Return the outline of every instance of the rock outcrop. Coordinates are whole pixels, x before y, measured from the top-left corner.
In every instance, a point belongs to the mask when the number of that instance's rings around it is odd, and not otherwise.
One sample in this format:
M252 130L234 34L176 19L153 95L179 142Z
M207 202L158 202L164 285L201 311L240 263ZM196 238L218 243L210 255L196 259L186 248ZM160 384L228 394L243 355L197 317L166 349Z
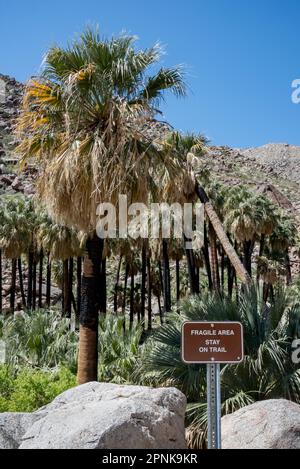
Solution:
M234 413L226 416L222 418L222 445L224 449L300 449L300 406L287 400L280 399L278 400L269 400L258 402L252 405L245 407Z
M157 449L186 449L184 423L186 403L186 398L181 392L174 388L167 388L155 389L138 386L126 386L98 383L86 384L67 391L60 395L50 404L32 414L2 414L0 421L0 448L41 449Z

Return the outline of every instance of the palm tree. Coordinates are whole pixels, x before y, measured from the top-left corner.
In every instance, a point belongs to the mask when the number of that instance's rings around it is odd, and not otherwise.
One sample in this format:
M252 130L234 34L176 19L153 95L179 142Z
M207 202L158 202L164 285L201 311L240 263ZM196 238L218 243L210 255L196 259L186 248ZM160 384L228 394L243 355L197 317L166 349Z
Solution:
M36 221L35 214L31 200L25 198L21 196L6 196L1 199L0 212L1 223L0 228L0 248L6 258L10 258L12 262L10 301L10 308L13 313L15 306L16 283L17 265L17 261L21 256L22 254L26 253L33 240ZM20 277L23 276L21 272Z
M124 35L110 39L102 39L98 32L87 30L68 48L53 47L47 53L42 74L28 83L18 127L19 134L22 139L18 149L25 163L29 157L37 157L43 170L38 183L38 193L51 216L58 222L85 232L88 236L84 258L80 323L80 345L78 375L78 383L97 379L97 340L99 297L97 289L100 279L100 263L102 259L103 242L96 236L95 229L97 220L96 209L100 202L112 202L117 206L119 194L127 194L132 202L148 201L149 193L166 194L171 190L176 194L181 184L180 177L184 172L173 155L161 153L151 138L147 138L142 130L144 124L149 122L157 112L157 106L165 91L170 90L178 96L184 96L185 89L180 68L160 68L155 75L146 75L158 63L161 49L157 46L144 50L135 50L133 37Z

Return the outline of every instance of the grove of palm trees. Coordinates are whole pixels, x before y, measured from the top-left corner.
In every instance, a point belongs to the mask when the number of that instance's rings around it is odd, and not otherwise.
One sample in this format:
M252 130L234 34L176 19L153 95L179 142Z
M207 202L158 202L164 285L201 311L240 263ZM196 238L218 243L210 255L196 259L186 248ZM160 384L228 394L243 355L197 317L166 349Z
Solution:
M207 448L206 372L204 365L187 365L181 361L181 327L184 321L240 321L244 329L244 362L237 365L228 364L221 367L222 415L228 415L261 401L284 400L300 405L300 361L295 359L295 344L300 344L300 257L299 219L294 203L280 178L274 176L257 182L254 169L240 173L241 155L235 161L228 148L220 147L225 173L218 169L217 150L203 133L177 131L162 118L162 107L172 95L180 100L189 95L188 76L183 66L164 67L160 45L141 48L135 37L125 34L105 38L96 28L86 28L78 38L65 47L53 46L48 49L39 72L22 87L15 114L0 110L7 127L1 126L0 169L0 413L35 412L69 389L98 382L159 388L176 388L186 396L187 406L184 420L186 444L191 449ZM203 242L197 245L185 238L164 237L162 233L162 220L158 220L159 236L155 239L121 235L119 226L115 237L102 239L96 229L98 204L109 203L119 209L119 194L126 195L130 204L190 204L204 207ZM12 184L14 178L31 183L32 191L25 191Z

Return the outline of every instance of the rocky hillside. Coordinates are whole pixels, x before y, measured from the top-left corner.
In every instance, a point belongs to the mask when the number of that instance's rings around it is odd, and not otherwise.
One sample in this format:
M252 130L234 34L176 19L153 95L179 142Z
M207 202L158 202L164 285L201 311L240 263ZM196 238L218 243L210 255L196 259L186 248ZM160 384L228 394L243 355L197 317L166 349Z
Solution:
M258 148L238 149L210 146L207 149L208 163L216 178L230 185L243 183L256 190L267 194L277 203L287 210L294 212L300 222L300 147L293 146L288 144L268 144ZM18 113L24 87L13 78L0 74L0 86L4 81L5 100L1 99L0 104L0 193L9 193L22 192L29 194L34 193L34 168L30 168L26 175L17 174L17 160L13 150L15 144L12 134L12 128L14 120ZM169 131L169 127L163 123L151 125L151 132L147 129L149 136L156 137L158 133Z
M0 110L0 194L12 194L20 192L30 195L34 192L33 176L35 171L30 167L26 174L22 175L18 173L17 163L18 161L14 153L15 141L12 131L15 119L18 115L19 109L23 94L24 86L13 78L0 74L0 87L1 91Z

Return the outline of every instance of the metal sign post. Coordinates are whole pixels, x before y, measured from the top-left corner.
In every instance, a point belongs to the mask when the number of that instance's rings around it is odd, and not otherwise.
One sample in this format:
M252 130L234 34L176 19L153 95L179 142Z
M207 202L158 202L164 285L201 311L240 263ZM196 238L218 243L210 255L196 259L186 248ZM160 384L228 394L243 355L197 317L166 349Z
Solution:
M208 449L221 449L221 396L220 373L220 364L233 364L242 363L244 354L243 345L243 327L239 322L187 322L183 324L182 331L182 342L181 349L183 362L187 364L207 364L207 404L208 426Z
M221 397L220 374L220 364L207 364L207 403L208 425L208 449L221 449Z

